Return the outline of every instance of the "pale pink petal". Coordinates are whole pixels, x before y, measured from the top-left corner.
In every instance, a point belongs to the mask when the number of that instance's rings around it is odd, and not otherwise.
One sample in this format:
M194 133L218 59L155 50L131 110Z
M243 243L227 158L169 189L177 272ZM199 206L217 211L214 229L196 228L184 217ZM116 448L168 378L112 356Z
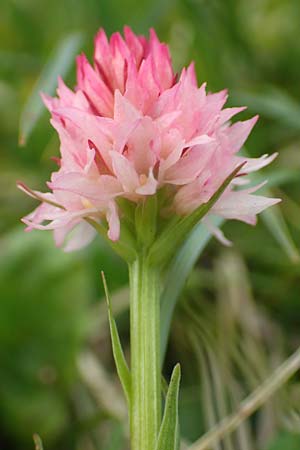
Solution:
M37 222L33 220L36 218L28 218L28 216L23 218L22 221L30 227L41 230L52 230L73 224L78 223L80 219L87 217L92 216L98 213L98 210L95 208L88 209L84 209L77 211L71 212L73 211L58 211L57 214L45 214L43 218L43 222L50 221L50 223L44 224L41 222Z
M141 118L141 113L121 94L119 90L115 91L114 115L114 120L118 122L126 121L127 122L135 122L136 120Z
M163 129L168 128L172 125L174 121L180 117L182 113L181 111L176 111L168 113L158 117L155 121L155 122L159 127Z
M48 193L50 192L43 193L39 191L30 189L25 183L19 181L18 183L17 181L17 187L31 197L43 202L45 202L50 204L53 206L58 207L61 206L57 204L56 199L53 193Z
M61 214L61 210L58 208L48 204L49 203L41 203L38 207L29 214L20 220L27 225L26 231L30 231L35 228L46 220L52 220L52 218L56 218L58 214Z
M120 222L117 208L115 202L110 202L107 209L106 216L109 227L108 234L109 239L113 241L117 241L119 239L120 233Z
M153 168L159 156L161 144L160 134L158 128L152 120L148 117L145 117L139 121L137 125L132 131L127 142L127 158L132 162L134 167L138 174L147 174L151 168Z
M112 151L110 154L111 156L113 168L115 175L122 185L125 192L134 192L139 185L139 178L137 173L132 164L128 160L127 158L120 154Z
M196 145L188 150L180 159L179 161L165 172L164 181L167 183L178 185L182 185L187 184L195 180L204 169L213 155L214 150L212 146L203 144L205 145Z
M69 232L71 232L75 225L72 223L70 224L68 224L63 227L58 228L53 230L53 234L56 247L62 247Z
M213 224L208 215L203 220L202 218L202 222L211 234L217 238L222 244L228 247L232 246L232 241L228 240L225 236L222 230Z
M226 131L226 135L228 140L228 148L231 153L235 153L241 149L248 137L251 131L258 119L258 114L252 118L246 121L241 122L237 122L229 127Z
M205 134L194 137L194 138L184 144L187 147L192 147L197 145L208 144L214 142L215 140L214 138L209 136Z
M152 195L156 193L158 182L154 177L152 169L151 171L150 169L148 177L146 177L146 182L143 181L140 186L136 189L136 193L143 195Z
M69 235L66 243L64 246L64 252L71 252L82 248L90 244L97 234L96 230L88 223L82 221L74 227L72 231ZM56 238L56 243L61 241Z
M80 135L82 140L84 140L84 149L85 153L90 140L95 146L100 153L107 167L111 169L111 161L109 156L109 152L113 146L113 139L112 134L115 128L115 125L112 119L105 117L101 117L86 113L76 108L59 108L54 112L64 119L70 120L77 128L77 135ZM74 149L76 152L76 147ZM80 146L81 142L79 142Z
M245 191L232 191L223 195L213 207L211 211L212 213L228 219L235 219L243 221L249 224L256 224L256 215L271 206L276 204L282 200L275 198L269 198L262 196L249 194L246 189Z
M179 159L185 147L185 144L183 140L176 140L176 144L175 142L173 148L167 156L166 159L162 159L160 160L159 169L158 179L160 183L164 182L165 176L167 169L174 165Z
M227 108L221 111L220 114L220 119L219 117L220 125L221 125L228 121L234 116L240 112L241 112L248 108L246 107L230 107L232 108Z
M55 181L48 184L51 189L55 191L62 190L77 194L82 197L92 200L94 205L104 203L121 194L122 190L121 184L115 177L108 175L103 175L96 178L90 178L81 173L71 173L63 174L55 179Z
M246 163L243 167L242 171L248 174L249 173L256 171L270 164L278 155L278 153L273 153L275 154L269 155L266 154L258 158L243 158L246 162Z
M180 215L186 215L192 212L202 204L207 202L211 198L215 191L210 188L208 181L210 178L211 174L209 170L205 170L198 178L191 183L185 185L179 188L174 198L174 208L176 212Z

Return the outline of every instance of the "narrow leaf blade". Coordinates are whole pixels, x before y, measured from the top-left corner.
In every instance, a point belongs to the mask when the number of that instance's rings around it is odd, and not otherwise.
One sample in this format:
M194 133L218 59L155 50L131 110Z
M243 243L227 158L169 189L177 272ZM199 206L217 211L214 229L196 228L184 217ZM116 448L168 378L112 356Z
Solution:
M34 442L35 446L35 450L43 450L43 446L42 441L39 435L38 434L34 434L33 437Z
M291 236L284 218L279 207L276 205L272 208L267 210L262 213L262 219L267 227L268 227L274 238L279 244L288 256L293 262L297 262L300 260L300 256L296 246Z
M106 280L103 272L101 272L105 293L106 300L107 302L109 323L111 336L113 353L114 358L119 378L123 388L126 399L130 406L131 388L131 377L129 369L122 349L121 343L118 332L116 323L112 315L110 299L107 286Z
M237 91L233 93L233 96L238 103L245 104L247 105L249 110L258 113L275 120L279 120L279 121L298 131L300 128L300 108L298 102L287 93L275 86L263 86L263 92Z
M170 268L168 272L164 288L161 297L161 360L163 361L165 355L173 313L178 299L180 295L189 274L204 248L208 243L211 237L211 233L203 224L199 223L192 231L177 253L172 261ZM220 227L224 221L223 218L215 217L211 219L215 227Z
M181 374L180 367L178 363L174 369L172 375L166 399L164 414L159 434L157 443L156 450L177 450L179 445L179 429L178 406L179 387Z
M22 110L20 120L19 141L20 145L25 145L27 140L34 128L44 109L40 94L42 91L48 94L53 94L57 83L57 77L60 76L64 77L68 72L72 65L76 54L79 50L83 41L83 37L81 33L76 32L69 35L61 41L42 70L39 78L34 86L30 95Z

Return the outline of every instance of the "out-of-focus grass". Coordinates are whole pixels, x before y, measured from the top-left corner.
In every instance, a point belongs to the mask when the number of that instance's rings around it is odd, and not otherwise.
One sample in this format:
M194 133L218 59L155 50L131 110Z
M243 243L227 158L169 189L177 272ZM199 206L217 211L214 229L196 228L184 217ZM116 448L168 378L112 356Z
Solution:
M279 156L271 169L288 174L280 189L285 201L280 209L296 247L300 247L299 218L300 183L293 174L300 170L299 134L300 122L300 41L298 37L300 18L300 4L298 0L142 0L73 0L45 2L34 0L3 0L1 4L0 27L0 229L1 237L0 312L0 448L32 448L31 435L36 431L44 438L47 449L123 449L124 429L101 402L95 401L95 394L83 381L76 368L78 359L88 342L91 350L98 355L111 383L118 389L118 383L110 376L114 371L107 332L104 325L98 336L90 326L91 311L102 294L99 273L104 268L111 292L127 284L126 267L97 239L89 249L67 256L54 247L50 235L37 232L25 236L18 220L34 207L34 202L15 189L15 180L22 179L32 186L43 189L55 164L49 158L58 153L58 141L49 124L46 111L34 124L24 148L18 146L19 125L26 104L53 51L75 33L81 33L85 42L83 50L91 56L93 35L101 25L110 33L128 23L138 32L147 33L148 27L154 26L161 38L170 43L176 68L195 60L199 81L208 81L209 90L230 88L230 104L249 104L249 110L242 117L259 112L261 119L248 142L248 152L254 156L278 150ZM278 335L282 347L279 360L288 354L299 342L300 314L299 310L300 276L299 264L292 261L261 220L255 230L239 223L226 223L224 230L235 244L235 251L241 253L249 270L247 277L256 301L271 327L266 330L267 342L262 339L257 345L262 347L258 357L246 354L247 374L238 374L239 389L220 394L226 398L218 401L215 420L221 417L229 395L231 407L238 402L240 396L259 382L272 366L272 354L277 357ZM187 289L175 314L175 322L164 372L180 357L183 361L183 387L181 397L181 418L183 434L186 439L196 438L207 429L207 419L201 406L203 384L197 373L199 360L197 351L190 360L185 357L182 348L189 353L191 345L186 348L186 336L176 321L176 314L181 316L184 304L192 299L198 306L193 309L193 316L215 329L217 325L211 318L223 292L225 305L236 288L234 279L227 279L228 291L214 292L216 276L220 278L223 249L212 240L191 276ZM271 420L267 409L261 413L259 423L262 428L270 419L272 427L258 435L245 428L240 431L239 443L246 439L258 448L294 450L299 444L299 437L294 435L290 409L279 406L286 420ZM117 316L123 340L128 343L128 319L125 311ZM66 75L67 82L74 83L74 64ZM254 330L246 330L246 344L254 348L250 337ZM242 259L236 259L238 272L244 273ZM216 383L212 375L206 375L206 383ZM123 296L115 298L115 303L124 306ZM211 374L212 366L208 364L201 369ZM223 362L217 359L213 368L222 366ZM224 448L232 449L232 443L228 439ZM234 317L240 326L244 323L242 318ZM228 339L228 348L234 344L224 335L224 342ZM260 311L254 319L260 321Z

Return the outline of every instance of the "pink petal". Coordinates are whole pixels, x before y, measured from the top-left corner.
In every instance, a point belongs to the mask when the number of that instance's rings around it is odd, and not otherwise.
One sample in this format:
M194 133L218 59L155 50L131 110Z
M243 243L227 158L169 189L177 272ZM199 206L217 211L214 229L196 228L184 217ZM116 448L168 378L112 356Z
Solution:
M202 222L211 234L217 238L219 242L220 242L225 246L229 247L232 246L232 241L228 240L225 236L222 230L214 225L210 219L208 214L203 220L202 218Z
M172 85L174 80L174 76L169 51L167 46L159 41L155 32L152 28L150 31L149 51L152 56L153 60L153 74L159 87L161 92L166 89L170 88Z
M77 77L78 87L85 93L87 97L98 113L98 114L110 117L112 116L113 108L113 98L112 94L106 85L103 81L95 72L90 65L86 57L83 54L77 57Z
M220 124L223 124L231 119L232 117L240 112L241 112L248 108L246 107L230 107L232 108L227 108L221 111L220 114Z
M64 247L64 252L70 252L81 249L81 248L85 247L90 244L97 234L96 230L92 227L89 223L81 221L78 225L75 226L70 235Z
M117 208L115 202L110 202L109 205L106 215L107 221L109 226L108 235L109 239L113 241L117 241L119 239L120 233L120 222Z
M242 171L248 174L249 173L256 171L270 164L278 155L278 153L274 153L270 156L266 154L258 158L245 158L244 160L248 161L247 162L243 167Z
M144 55L144 50L143 46L141 42L128 26L124 26L124 32L125 40L129 49L135 60L136 65L139 66Z
M165 182L170 184L181 185L189 183L196 179L204 168L205 168L213 154L213 148L210 144L206 145L197 145L191 148L180 158L178 162L166 171L165 176Z
M135 121L140 118L141 118L141 113L131 104L129 100L124 97L120 92L121 91L117 90L115 92L114 115L114 120L118 122L126 121L127 122Z
M53 182L49 183L49 187L54 191L61 190L77 194L82 197L92 200L95 205L104 203L121 194L122 190L120 182L115 177L108 175L103 175L93 179L88 177L81 173L76 173L68 172L70 173L63 174Z
M232 191L223 195L213 207L211 211L212 213L228 219L235 219L243 221L249 224L256 224L256 215L271 206L276 204L282 200L275 198L268 198L263 196L253 195L249 194L246 189L245 191Z
M155 194L157 189L158 183L156 179L154 177L153 172L154 171L150 170L147 179L146 183L141 184L136 190L136 193L143 195L151 195Z
M139 185L139 179L138 175L133 166L124 156L116 152L112 151L110 154L115 175L122 185L125 192L134 192Z
M237 122L229 127L226 131L226 133L228 140L228 144L229 150L232 154L235 153L241 149L248 137L252 129L256 123L258 119L258 114L252 118L248 120L241 122Z

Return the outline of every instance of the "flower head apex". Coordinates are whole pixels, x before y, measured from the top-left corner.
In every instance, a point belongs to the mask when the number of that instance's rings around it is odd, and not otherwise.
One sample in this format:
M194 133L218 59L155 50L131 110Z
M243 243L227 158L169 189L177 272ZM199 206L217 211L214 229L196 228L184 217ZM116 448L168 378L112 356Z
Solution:
M44 102L51 113L51 123L59 135L60 141L59 169L52 174L49 184L50 193L34 192L22 184L21 188L42 202L37 209L23 219L29 229L53 229L57 246L65 245L65 250L70 251L88 244L95 235L95 224L106 229L110 240L118 241L127 214L123 208L124 202L135 207L150 198L161 196L160 208L157 212L157 220L187 216L209 201L238 166L242 165L207 213L254 224L258 213L280 200L254 195L256 188L240 189L247 181L246 175L269 164L277 155L265 155L259 158L246 158L237 154L243 145L256 122L257 117L231 125L230 119L245 108L224 108L227 98L227 92L207 93L205 84L198 87L193 63L178 76L173 71L169 50L166 44L160 42L154 30L150 30L150 38L135 35L129 27L124 27L124 37L119 33L114 33L109 40L104 31L100 30L95 39L94 61L91 65L83 54L77 57L77 84L73 92L59 78L56 98L43 95Z

